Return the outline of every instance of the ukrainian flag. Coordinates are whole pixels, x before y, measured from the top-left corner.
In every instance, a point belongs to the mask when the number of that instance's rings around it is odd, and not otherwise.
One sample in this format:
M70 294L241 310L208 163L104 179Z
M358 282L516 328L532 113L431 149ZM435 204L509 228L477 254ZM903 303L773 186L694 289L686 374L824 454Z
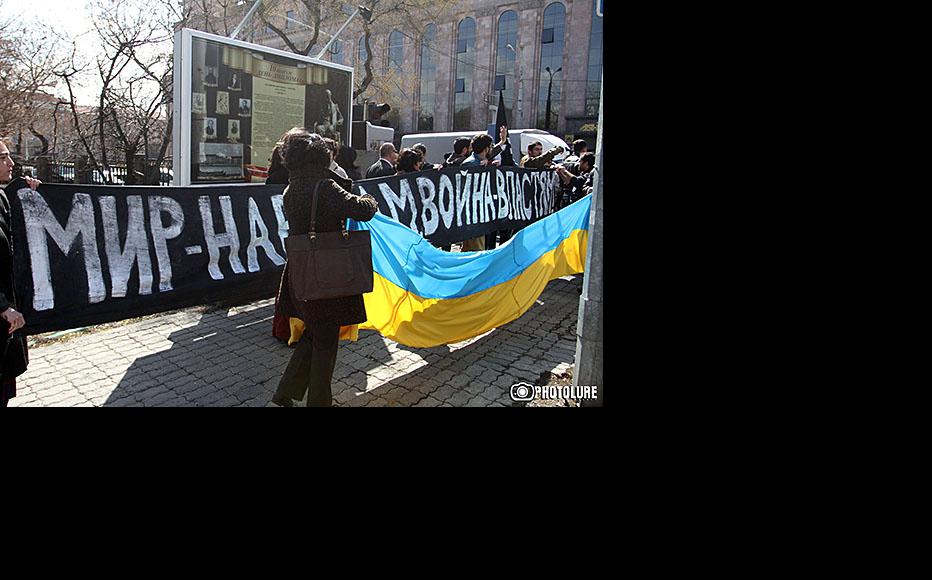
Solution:
M513 238L498 248L482 252L450 253L439 250L408 227L381 214L366 222L349 221L348 228L370 230L373 254L374 290L364 296L368 320L360 328L375 330L397 342L413 347L430 347L462 341L479 335L518 318L533 305L549 281L559 277L584 272L591 201L590 195L569 206L520 230Z

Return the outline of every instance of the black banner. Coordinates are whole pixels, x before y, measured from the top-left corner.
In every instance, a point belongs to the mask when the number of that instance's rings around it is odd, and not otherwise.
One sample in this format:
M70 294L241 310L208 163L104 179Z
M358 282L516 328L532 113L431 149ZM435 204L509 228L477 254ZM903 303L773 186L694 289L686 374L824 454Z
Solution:
M18 308L24 313L27 333L33 334L93 325L214 302L243 303L276 295L286 255L283 243L288 231L282 205L284 185L223 185L180 188L43 184L38 190L5 191L12 207ZM495 167L430 171L358 182L352 187L355 193L369 193L378 199L381 212L411 227L438 245L470 239L500 229L518 229L552 212L557 177L553 172Z
M554 171L531 170L515 167L479 167L470 169L450 168L439 171L434 170L354 182L353 192L359 194L368 193L378 200L380 212L410 227L436 245L443 245L466 240L504 229L519 229L553 212L559 178Z
M282 208L283 185L188 187L134 187L43 184L38 190L5 191L12 205L18 307L25 316L27 333L32 334L104 323L217 301L242 302L275 296L285 260L284 239L288 231Z

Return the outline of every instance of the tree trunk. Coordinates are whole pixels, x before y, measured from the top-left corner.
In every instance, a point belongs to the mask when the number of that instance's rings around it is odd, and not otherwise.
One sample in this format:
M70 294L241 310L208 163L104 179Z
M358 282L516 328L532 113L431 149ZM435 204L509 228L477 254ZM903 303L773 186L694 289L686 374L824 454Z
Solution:
M31 123L29 129L30 133L38 139L39 139L42 144L42 148L37 156L44 156L48 155L49 149L49 142L47 138L42 134L36 131L33 125Z

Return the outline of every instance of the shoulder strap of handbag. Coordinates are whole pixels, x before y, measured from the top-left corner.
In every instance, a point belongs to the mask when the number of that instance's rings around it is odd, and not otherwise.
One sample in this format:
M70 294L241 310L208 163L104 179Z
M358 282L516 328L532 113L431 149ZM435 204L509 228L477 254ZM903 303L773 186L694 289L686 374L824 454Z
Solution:
M321 185L325 180L322 179L317 181L312 197L311 218L309 236L311 240L316 239L316 221L318 198L319 189ZM346 219L341 219L341 232L344 239L349 237L346 228Z

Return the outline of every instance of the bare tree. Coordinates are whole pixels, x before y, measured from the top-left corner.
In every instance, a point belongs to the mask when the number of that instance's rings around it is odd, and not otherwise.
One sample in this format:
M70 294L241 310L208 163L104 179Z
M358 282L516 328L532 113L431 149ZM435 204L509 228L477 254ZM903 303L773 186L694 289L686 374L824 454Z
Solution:
M403 30L409 38L420 38L424 33L427 24L448 19L457 0L364 0L360 3L372 10L372 16L368 22L360 18L349 30L362 30L367 56L361 67L363 74L354 88L353 95L354 99L365 93L374 82L378 85L373 92L376 96L390 91L391 87L400 85L399 76L377 71L376 58L381 56L374 49L373 38L387 37L394 29ZM342 25L348 15L342 8L348 3L338 0L265 0L256 14L259 25L275 34L291 52L307 56L320 44L330 39L330 34ZM303 6L307 22L292 30L287 24L284 28L278 24L284 22L289 8ZM410 79L404 84L411 84Z
M172 62L171 39L179 17L191 16L180 1L163 0L154 4L140 0L98 0L92 7L99 52L91 61L83 61L74 49L67 62L56 74L65 84L69 97L67 101L80 146L93 166L111 183L110 163L118 158L128 167L126 184L134 184L143 181L150 183L157 179L157 168L164 162L172 135L170 106L172 95ZM82 114L75 95L76 84L89 73L98 86L96 106L91 114ZM153 155L155 171L148 175L140 176L133 171L137 155L142 154L149 160Z
M265 27L277 35L292 52L306 56L311 53L319 38L324 15L333 15L338 13L343 2L332 0L325 1L321 0L306 0L292 1L285 4L281 0L264 2L257 12L258 17ZM275 16L287 16L287 10L282 14L283 5L287 7L299 4L304 6L308 20L307 28L309 36L303 48L299 47L292 38L294 31L289 35L287 23L284 30L272 21Z
M353 95L354 99L365 93L375 81L373 96L387 97L399 89L403 97L409 97L417 75L415 71L405 73L389 70L377 75L374 71L375 65L373 60L376 56L372 48L372 37L387 39L393 30L397 30L417 45L425 33L427 25L431 23L439 23L449 19L457 3L457 0L366 0L365 4L372 10L372 17L368 23L363 22L362 27L367 57L363 65L364 75L355 88Z
M165 4L170 5L169 10L173 15L176 28L185 26L228 37L244 14L244 6L235 0L190 0L183 2L176 0L159 0Z
M17 20L0 21L0 136L15 134L19 136L16 144L17 150L22 146L24 130L30 132L43 144L42 154L47 153L49 146L48 138L43 132L40 121L48 114L48 110L54 106L55 100L49 93L58 83L53 71L61 62L59 51L60 38L45 28L33 26L31 21ZM0 2L0 14L4 8Z

